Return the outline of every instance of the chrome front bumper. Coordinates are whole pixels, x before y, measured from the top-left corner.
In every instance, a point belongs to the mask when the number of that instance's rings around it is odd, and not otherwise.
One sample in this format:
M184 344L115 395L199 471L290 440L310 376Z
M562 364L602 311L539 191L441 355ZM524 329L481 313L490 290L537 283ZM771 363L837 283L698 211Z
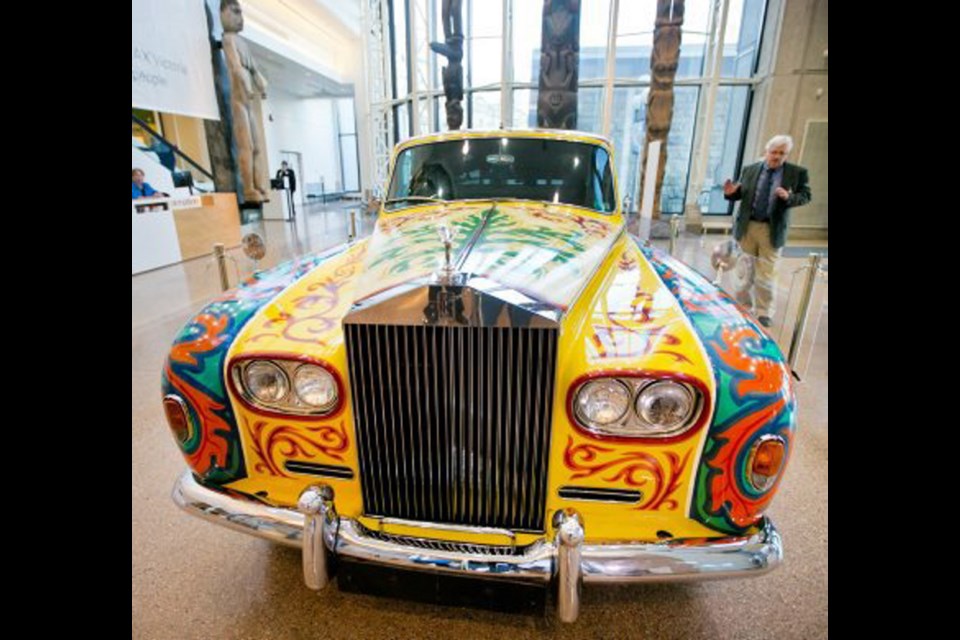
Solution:
M549 583L556 587L558 615L562 621L571 622L578 616L580 583L611 583L709 579L753 575L759 575L776 567L782 560L782 541L772 522L764 516L760 531L750 536L696 541L674 540L656 543L586 544L584 522L575 512L558 512L555 516L556 535L528 545L520 555L481 554L409 546L368 536L358 521L336 514L333 492L322 486L311 487L300 496L299 510L275 508L202 487L188 470L178 478L173 491L173 500L189 513L245 533L303 549L304 580L309 588L321 589L328 583L327 552L339 556L411 570L449 572L464 576Z

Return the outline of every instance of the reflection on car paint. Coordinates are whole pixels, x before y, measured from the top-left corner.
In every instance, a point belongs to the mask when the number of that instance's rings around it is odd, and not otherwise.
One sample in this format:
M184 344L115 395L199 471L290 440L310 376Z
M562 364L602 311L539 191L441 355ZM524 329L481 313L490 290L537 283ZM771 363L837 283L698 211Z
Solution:
M688 325L676 310L676 302L651 271L647 269L641 270L638 259L627 249L618 259L614 279L601 297L591 316L592 333L588 347L588 359L592 362L599 362L610 359L625 358L635 359L654 353L668 355L678 362L691 362L691 356L678 346L682 343L681 332Z
M441 220L454 232L453 241L454 264L460 264L459 271L499 282L533 298L566 309L606 255L622 227L622 222L593 219L578 213L556 210L542 203L510 202L482 202L477 204L420 208L412 212L383 215L370 240L369 258L357 289L357 301L407 281L430 275L442 268L444 248L436 233ZM461 255L469 245L469 255ZM475 242L469 243L479 231Z

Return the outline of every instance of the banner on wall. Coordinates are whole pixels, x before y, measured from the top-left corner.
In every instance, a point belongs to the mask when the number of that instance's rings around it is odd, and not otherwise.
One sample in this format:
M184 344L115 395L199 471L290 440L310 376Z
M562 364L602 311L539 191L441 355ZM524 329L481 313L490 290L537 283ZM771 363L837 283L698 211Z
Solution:
M203 0L132 0L132 107L215 120L220 120L215 93L206 13Z

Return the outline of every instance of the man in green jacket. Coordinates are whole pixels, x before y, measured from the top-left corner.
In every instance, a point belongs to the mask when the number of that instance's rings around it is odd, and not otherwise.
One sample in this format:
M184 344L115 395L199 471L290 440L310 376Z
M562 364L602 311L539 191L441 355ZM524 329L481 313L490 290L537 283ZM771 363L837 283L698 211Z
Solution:
M742 168L740 182L734 183L728 179L724 184L724 195L727 200L742 200L733 228L734 235L744 253L756 260L755 281L736 293L738 302L749 308L754 307L754 296L750 288L755 288L755 312L760 323L765 327L771 326L775 308L776 265L786 238L789 225L790 208L807 204L811 198L807 168L785 162L793 146L792 137L785 135L776 135L767 142L763 161Z

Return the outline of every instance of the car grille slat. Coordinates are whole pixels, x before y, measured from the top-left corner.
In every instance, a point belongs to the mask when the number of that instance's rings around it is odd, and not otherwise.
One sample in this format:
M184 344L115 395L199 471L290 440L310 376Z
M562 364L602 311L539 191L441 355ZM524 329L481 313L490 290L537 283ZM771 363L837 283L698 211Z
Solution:
M445 414L446 401L441 394L440 381L440 369L437 365L438 362L445 362L440 348L445 344L440 339L440 328L433 328L428 332L432 334L434 348L432 355L433 367L428 370L427 374L432 380L435 392L434 397L435 408L437 412L433 421L434 432L436 436L436 448L431 451L442 452L446 450L446 440L440 426L445 423ZM445 498L441 489L444 485L442 481L437 483L435 488L438 496L438 516L440 521L447 519L447 506ZM446 456L439 456L435 463L438 471L438 479L445 479L448 486L450 478L447 474ZM433 458L430 463L434 463Z
M391 411L389 406L392 390L386 386L389 381L384 377L383 364L386 357L383 347L384 340L380 337L382 327L377 327L374 332L375 349L378 372L380 404L383 425L387 424ZM384 430L385 443L389 441L392 455L384 451L386 459L391 461L393 466L393 477L399 477L398 467L399 459L396 448L396 436L390 430ZM396 483L386 482L390 489L386 497L388 501L388 508L395 508L392 506L399 502ZM390 437L385 437L390 433Z
M474 523L474 510L475 488L474 484L475 462L478 456L475 439L476 401L474 390L474 366L465 367L466 373L466 393L468 412L466 419L467 428L466 432L468 452L467 457L467 475L466 500L468 506L466 516L469 523ZM475 339L475 331L465 334L466 352L466 362L471 363L476 362L473 350L473 343Z
M503 427L499 433L501 437L501 451L503 451L501 470L499 477L499 504L498 517L503 518L508 510L510 482L511 457L512 453L511 449L512 439L511 406L510 402L512 398L510 393L512 372L507 341L507 335L502 335L500 342L500 351L503 368L501 372L500 389L503 409Z
M401 458L401 467L403 475L403 481L399 484L402 488L402 498L406 504L414 504L410 488L412 476L411 469L413 463L407 451L413 451L408 442L408 428L410 423L403 411L403 398L408 396L409 392L396 367L390 367L393 395L392 400L396 407L392 420L395 431L399 434L399 446ZM402 362L399 350L400 345L399 334L400 327L387 326L388 343L390 352L390 362Z
M423 521L543 532L557 331L553 328L401 326L344 323L365 512L369 515Z
M484 416L485 421L493 420L493 367L490 360L493 356L492 343L490 336L491 329L481 329L477 331L483 338L481 345L479 361L483 362L484 372L483 382L484 386L484 405L486 409ZM486 471L483 475L483 491L480 503L483 507L483 522L491 521L493 490L491 481L493 477L493 466L491 462L493 455L493 443L491 439L494 429L484 429L486 437L486 446L483 451L486 464Z
M541 412L541 407L550 402L550 398L543 398L542 390L545 385L549 387L549 381L545 381L542 377L537 377L536 382L535 389L532 395L535 401L530 405L533 411L532 419L537 431L550 426L544 427ZM547 362L548 354L544 352L543 345L543 341L544 337L542 333L536 336L536 350L533 354L533 362ZM533 477L538 477L543 473L541 465L542 456L536 462L532 471ZM537 494L532 490L528 496L528 501L524 508L531 509Z

